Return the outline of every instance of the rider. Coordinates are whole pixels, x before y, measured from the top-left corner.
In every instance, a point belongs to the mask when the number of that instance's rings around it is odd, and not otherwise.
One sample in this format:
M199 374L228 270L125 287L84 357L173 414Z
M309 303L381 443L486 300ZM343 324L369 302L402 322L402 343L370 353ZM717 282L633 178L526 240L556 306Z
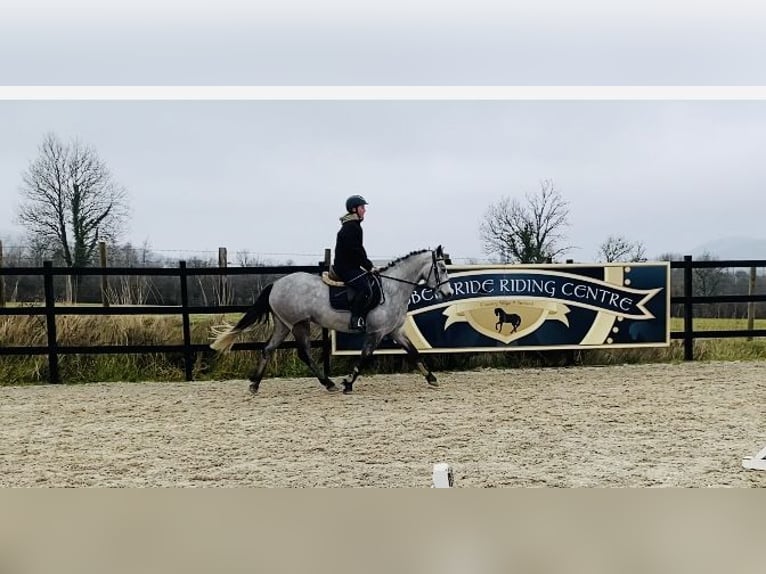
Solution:
M366 319L367 305L372 293L368 278L368 273L377 271L367 256L363 243L363 232L361 223L364 219L368 203L365 198L360 195L352 195L346 201L346 208L347 212L340 220L342 224L337 234L333 267L336 274L342 278L345 283L353 288L355 293L351 306L351 317L349 325L349 329L362 332L366 330Z

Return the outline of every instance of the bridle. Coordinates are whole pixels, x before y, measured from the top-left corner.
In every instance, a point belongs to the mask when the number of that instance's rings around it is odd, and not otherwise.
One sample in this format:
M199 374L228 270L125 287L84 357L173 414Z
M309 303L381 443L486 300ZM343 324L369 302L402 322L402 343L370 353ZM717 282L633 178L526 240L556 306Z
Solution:
M435 284L434 291L438 290L441 285L446 282L441 280L441 274L438 263L444 261L443 257L437 257L436 252L432 251L431 253L432 257L432 264L427 278L426 279L426 284L428 284L430 278L432 273L434 274L435 278Z
M450 282L441 280L441 274L438 263L446 260L442 257L437 257L436 252L431 250L432 260L430 269L425 281L427 286L432 275L435 275L435 285L433 288L429 287L435 291L437 291L442 284ZM377 273L377 276L381 278L416 286L420 283L419 282L415 282L390 276Z

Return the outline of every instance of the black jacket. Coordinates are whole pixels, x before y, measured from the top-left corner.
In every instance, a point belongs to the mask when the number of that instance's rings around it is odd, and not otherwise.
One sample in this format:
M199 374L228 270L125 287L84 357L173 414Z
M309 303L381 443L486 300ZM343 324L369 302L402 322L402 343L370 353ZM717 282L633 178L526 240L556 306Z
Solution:
M356 271L361 267L369 271L373 268L373 264L368 258L363 243L363 232L360 220L349 220L344 222L337 234L333 266L336 272L341 274L345 272Z

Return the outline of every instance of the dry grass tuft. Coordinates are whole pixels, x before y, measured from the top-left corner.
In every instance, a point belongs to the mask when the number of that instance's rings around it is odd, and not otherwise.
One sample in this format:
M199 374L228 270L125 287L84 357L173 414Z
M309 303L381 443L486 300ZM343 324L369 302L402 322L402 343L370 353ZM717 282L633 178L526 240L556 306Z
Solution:
M500 353L467 353L428 356L428 360L436 370L467 370L490 367L501 368L560 366L569 364L606 365L633 363L679 362L683 360L683 344L674 340L668 348L660 348L538 352L532 351ZM58 342L63 346L128 345L180 345L183 341L181 318L176 316L64 316L57 319ZM166 380L179 381L184 379L183 357L180 353L131 355L66 355L59 358L62 380L69 382ZM244 379L253 370L260 356L256 351L241 351L223 354L211 350L197 355L193 378L200 380ZM766 339L742 339L703 339L695 342L695 358L702 360L766 360ZM0 318L0 346L44 347L48 343L44 317L13 316ZM47 356L0 357L0 385L46 382L48 377ZM288 377L309 376L309 372L292 349L284 349L276 352L266 373L267 377L283 376ZM225 316L192 317L192 343L209 345L213 335L229 322ZM408 371L410 367L401 355L379 355L371 368L380 373ZM237 341L265 341L270 334L271 325L257 325L238 336ZM334 357L332 361L333 376L349 372L355 359L351 357ZM311 336L319 339L321 330L315 326ZM721 324L720 329L731 328L728 324ZM319 350L314 356L319 360Z

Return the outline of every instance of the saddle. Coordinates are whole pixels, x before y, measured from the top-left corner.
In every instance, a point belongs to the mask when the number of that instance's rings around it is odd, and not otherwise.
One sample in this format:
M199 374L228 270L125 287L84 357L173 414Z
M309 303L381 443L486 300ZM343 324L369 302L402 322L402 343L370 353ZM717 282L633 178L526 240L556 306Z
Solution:
M331 266L329 270L322 273L322 281L329 286L329 300L331 307L337 310L351 310L351 304L354 299L356 290L352 287L345 284L341 278L335 272ZM367 307L364 313L368 312L381 303L383 299L382 288L378 278L370 273L368 280L371 292L371 296L367 303Z

